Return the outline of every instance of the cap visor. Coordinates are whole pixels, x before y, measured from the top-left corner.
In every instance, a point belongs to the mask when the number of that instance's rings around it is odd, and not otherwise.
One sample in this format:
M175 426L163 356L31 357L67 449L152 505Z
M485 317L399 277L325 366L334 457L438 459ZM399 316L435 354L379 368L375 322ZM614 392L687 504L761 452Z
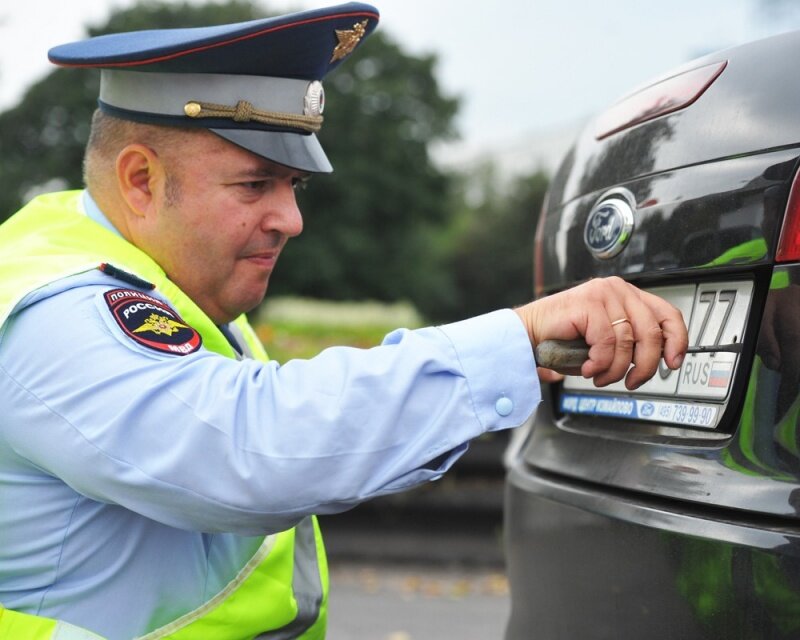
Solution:
M271 161L296 169L313 173L331 173L333 168L325 154L315 134L303 134L284 132L232 129L209 129L214 133L227 140L243 148Z

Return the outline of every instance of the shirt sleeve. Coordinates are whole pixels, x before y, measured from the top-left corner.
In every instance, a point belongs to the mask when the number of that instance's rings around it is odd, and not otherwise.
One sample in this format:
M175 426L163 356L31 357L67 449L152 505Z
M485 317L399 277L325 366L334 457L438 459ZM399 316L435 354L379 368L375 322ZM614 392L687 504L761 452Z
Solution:
M257 535L286 529L310 513L324 514L344 510L374 496L398 491L441 476L466 449L469 440L487 432L521 425L541 398L532 350L518 316L508 309L439 328L394 331L374 349L330 348L313 359L283 364L232 360L204 350L185 356L157 353L139 346L121 331L97 303L104 290L94 285L71 289L34 304L12 317L0 342L0 436L20 456L94 500L116 504L168 525L193 530Z

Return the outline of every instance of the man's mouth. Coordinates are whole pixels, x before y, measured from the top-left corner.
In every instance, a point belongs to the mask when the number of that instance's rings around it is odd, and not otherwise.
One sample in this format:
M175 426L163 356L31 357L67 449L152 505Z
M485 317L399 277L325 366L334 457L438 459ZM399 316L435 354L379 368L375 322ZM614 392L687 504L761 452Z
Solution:
M244 259L251 263L261 267L270 269L274 267L278 258L279 252L275 251L268 251L266 252L262 252L246 255Z

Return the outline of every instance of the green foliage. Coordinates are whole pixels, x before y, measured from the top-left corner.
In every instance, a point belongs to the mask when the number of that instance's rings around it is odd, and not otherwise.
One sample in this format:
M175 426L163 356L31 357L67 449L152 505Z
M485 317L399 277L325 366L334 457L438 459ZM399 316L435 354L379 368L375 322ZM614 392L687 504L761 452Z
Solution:
M352 59L347 61L326 80L327 103L326 122L320 137L336 169L335 177L317 176L300 200L306 215L306 232L287 247L272 291L335 299L366 299L389 300L434 297L444 281L436 262L435 233L449 218L449 178L433 167L428 155L428 144L453 135L452 123L458 101L442 96L434 77L435 57L409 57L379 31L361 46ZM58 69L28 91L19 107L0 115L0 138L4 150L0 158L0 221L12 213L26 200L40 191L81 187L82 155L98 91L99 74L92 70ZM263 13L252 3L235 0L224 4L180 5L149 2L113 14L104 26L88 30L91 35L150 28L205 25L254 19Z
M72 75L64 70L56 70L48 78L31 88L20 105L0 115L0 138L2 145L0 156L0 221L15 211L32 190L53 190L80 185L83 149L88 133L88 123L92 109L91 105L97 94L97 86L92 86L86 77Z
M445 270L453 277L453 289L449 300L442 300L440 305L419 308L430 317L450 319L474 315L527 302L533 295L532 253L535 228L548 185L548 177L541 171L517 178L506 188L498 189L496 171L490 164L464 180L462 190L471 194L478 194L478 204L463 204L464 208L453 227ZM465 194L464 201L469 201Z
M39 192L81 187L83 150L88 137L91 115L95 108L99 89L99 75L97 71L58 68L29 89L18 106L0 115L0 222L8 217L28 199ZM161 27L213 25L252 19L264 15L255 4L238 0L232 0L226 3L202 5L144 2L133 8L114 13L105 25L87 30L92 36L115 32Z
M128 9L115 11L102 27L89 27L88 35L92 37L112 33L159 28L178 28L200 26L210 26L251 20L265 17L270 14L265 11L256 3L245 0L228 0L224 2L211 2L200 5L192 3L157 2L152 0L143 0L133 7Z
M381 327L367 326L363 327L341 326L332 326L325 324L301 324L283 321L255 325L256 333L268 350L270 358L282 364L296 358L307 359L314 357L327 348L337 346L348 346L356 348L369 348L379 345L384 336L392 330L391 326Z
M547 178L539 174L517 181L509 198L496 188L492 172L462 178L435 168L428 154L431 143L452 138L458 100L443 95L435 79L436 56L410 56L379 29L357 51L326 79L327 108L320 138L336 170L332 176L316 176L299 199L305 215L305 232L288 245L270 285L270 295L288 294L335 300L411 301L429 320L449 320L527 300L531 295L531 242ZM82 155L98 93L99 73L92 70L57 69L30 89L17 107L0 114L0 222L36 193L82 186ZM153 28L201 26L251 20L267 14L253 1L231 0L203 5L148 2L112 14L106 24L88 29L90 35ZM465 194L476 189L485 193L480 205L467 206Z
M305 216L305 231L286 248L270 293L292 294L331 299L415 300L434 295L442 280L434 249L435 232L450 219L450 178L434 167L428 155L428 144L453 136L452 121L458 102L442 96L434 76L435 57L410 57L379 30L357 52L327 78L325 124L319 136L336 171L330 176L315 176L299 200Z
M271 358L282 363L295 358L307 359L332 346L346 346L358 348L369 348L380 344L385 335L400 326L415 328L421 325L421 320L412 306L405 304L388 304L372 302L352 303L305 299L292 297L280 298L271 296L256 314L251 314L250 321L263 343L267 346Z

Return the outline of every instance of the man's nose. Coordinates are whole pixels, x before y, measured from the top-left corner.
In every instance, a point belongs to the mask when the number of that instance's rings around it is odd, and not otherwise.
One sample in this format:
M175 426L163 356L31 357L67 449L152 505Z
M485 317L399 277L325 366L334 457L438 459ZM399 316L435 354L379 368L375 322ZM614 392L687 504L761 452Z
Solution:
M261 228L265 233L277 231L288 237L298 236L303 230L303 219L297 203L295 190L291 182L287 181L275 189L274 199L270 199L270 206L263 217Z

